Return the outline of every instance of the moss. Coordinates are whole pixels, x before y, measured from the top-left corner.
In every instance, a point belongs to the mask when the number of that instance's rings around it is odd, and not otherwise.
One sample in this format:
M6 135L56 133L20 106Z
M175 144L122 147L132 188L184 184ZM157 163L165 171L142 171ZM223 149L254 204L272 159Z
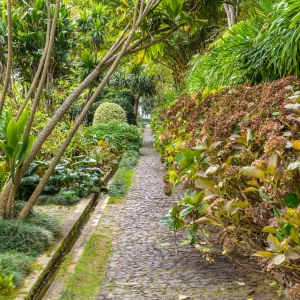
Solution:
M112 242L111 238L107 235L102 234L98 233L94 233L89 240L85 246L83 254L75 268L75 272L67 279L66 283L65 288L61 297L61 300L65 300L74 299L78 300L95 299L101 285L104 275L107 263L111 254L112 248Z

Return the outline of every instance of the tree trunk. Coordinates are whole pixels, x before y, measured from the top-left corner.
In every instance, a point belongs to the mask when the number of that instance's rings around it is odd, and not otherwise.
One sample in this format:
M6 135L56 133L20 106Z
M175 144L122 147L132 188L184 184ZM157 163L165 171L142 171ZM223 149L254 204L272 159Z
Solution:
M46 38L45 45L42 56L39 63L37 71L36 71L30 87L29 91L25 93L25 98L24 102L20 108L16 117L16 119L18 119L27 105L30 98L37 85L43 68L47 53L50 38L51 28L51 19L50 4L49 0L47 0L47 25Z
M140 96L136 96L138 97L135 97L134 110L134 112L136 120L136 122L138 118L139 108Z
M230 29L235 23L236 25L237 21L238 7L231 4L223 3L224 7L227 17L228 25Z
M56 0L56 3L54 17L52 23L50 36L49 43L45 60L45 62L42 74L39 83L32 105L29 118L25 129L24 136L24 140L26 141L30 135L31 128L33 123L35 114L36 112L40 97L42 93L47 75L51 59L52 52L55 40L55 36L57 24L59 16L59 14L60 0Z
M13 47L12 34L13 36L12 27L12 2L11 0L7 0L7 18L8 38L8 52L6 68L6 73L5 77L4 84L0 100L0 116L2 113L6 96L11 78L12 67L13 57Z

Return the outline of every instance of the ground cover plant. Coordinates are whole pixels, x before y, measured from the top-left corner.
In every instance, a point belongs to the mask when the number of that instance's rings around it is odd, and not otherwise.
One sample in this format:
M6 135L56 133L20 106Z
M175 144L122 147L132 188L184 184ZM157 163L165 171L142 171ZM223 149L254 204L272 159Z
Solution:
M0 221L0 234L1 238L0 255L0 265L1 289L0 295L6 296L16 288L20 287L25 276L32 270L32 266L37 256L50 247L53 243L55 238L60 234L61 228L60 222L55 217L47 215L35 213L31 213L29 217L25 221L3 220ZM18 210L24 205L20 202Z
M163 219L173 229L189 228L188 241L204 251L210 251L205 247L201 247L198 241L203 241L202 229L207 225L213 226L218 229L218 238L222 242L224 253L237 253L243 250L249 255L254 255L262 258L261 264L270 272L284 270L286 283L290 285L295 284L299 275L300 252L299 247L299 214L300 194L299 167L300 151L299 121L300 81L294 77L288 77L269 84L261 84L256 86L242 85L213 94L203 100L201 92L197 96L182 95L169 107L163 110L155 120L156 126L156 145L168 167L168 172L164 178L167 193L171 193L176 186L183 185L186 193Z
M113 180L108 189L109 201L110 203L114 203L117 199L118 200L124 199L128 192L132 181L133 171L134 167L138 164L139 154L136 150L127 150L123 155L120 161L119 168Z

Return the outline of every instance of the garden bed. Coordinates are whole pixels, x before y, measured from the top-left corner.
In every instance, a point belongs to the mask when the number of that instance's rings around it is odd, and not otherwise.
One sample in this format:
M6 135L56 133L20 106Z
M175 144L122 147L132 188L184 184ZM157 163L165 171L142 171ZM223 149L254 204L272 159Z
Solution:
M92 210L98 198L97 194L92 194L85 198L81 199L79 203L74 206L69 207L53 205L37 207L36 210L45 213L50 213L61 219L62 229L60 237L55 242L52 248L38 257L35 263L35 268L26 278L22 287L9 296L5 296L5 299L39 299L39 298L47 288L51 282L51 278L64 258L67 252L69 251L76 240L82 227L86 222L89 217ZM107 174L103 180L106 185L107 183L117 170L117 165L115 165Z

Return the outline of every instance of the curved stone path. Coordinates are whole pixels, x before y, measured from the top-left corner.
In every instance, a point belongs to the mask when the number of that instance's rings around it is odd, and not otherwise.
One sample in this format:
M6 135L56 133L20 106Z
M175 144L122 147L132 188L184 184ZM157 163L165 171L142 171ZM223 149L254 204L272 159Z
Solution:
M132 299L183 299L217 299L240 300L253 299L261 300L276 299L274 291L265 283L263 278L246 270L236 268L223 256L217 256L214 263L210 263L203 259L201 254L192 247L180 245L180 238L177 243L177 255L174 249L174 237L172 233L159 219L166 213L174 200L164 195L162 178L164 171L161 165L158 153L154 151L151 142L151 135L150 128L145 128L145 144L141 151L140 162L136 169L133 184L125 202L108 206L106 213L102 222L102 226L109 227L113 234L113 250L98 300L105 299L127 300Z

